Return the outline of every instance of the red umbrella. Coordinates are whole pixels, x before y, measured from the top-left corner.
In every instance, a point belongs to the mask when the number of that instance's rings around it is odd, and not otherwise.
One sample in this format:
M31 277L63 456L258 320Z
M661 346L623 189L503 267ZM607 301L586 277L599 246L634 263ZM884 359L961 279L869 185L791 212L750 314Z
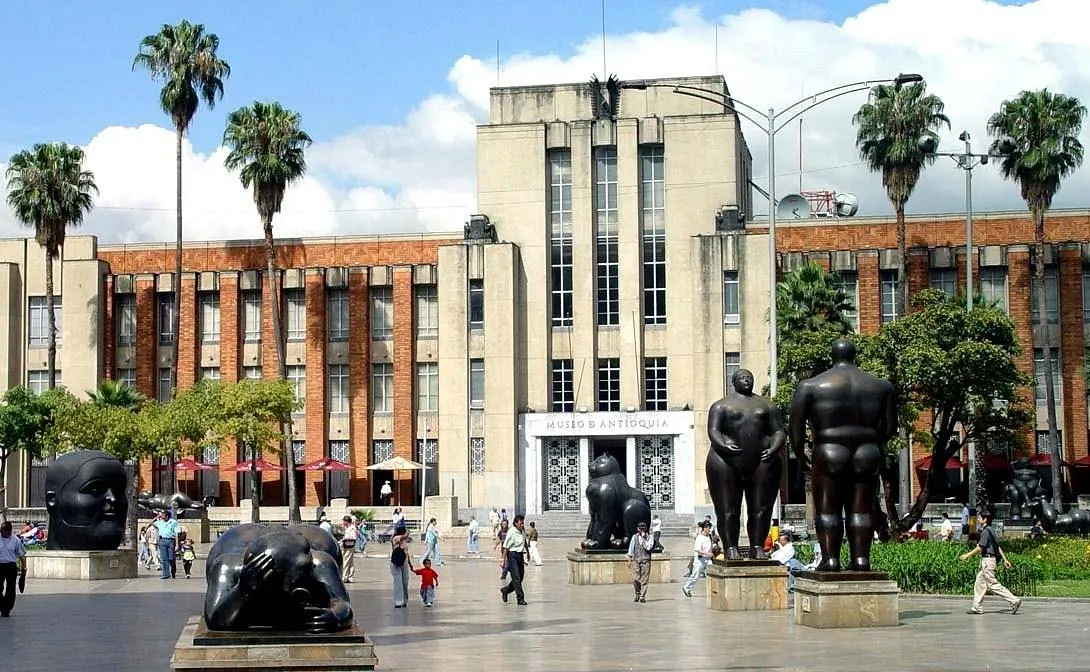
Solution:
M1071 466L1084 467L1090 467L1090 454L1079 458L1070 464Z
M230 467L228 470L236 472L263 471L276 471L283 470L282 466L271 463L262 458L254 460L247 460L239 463L233 467Z
M1039 467L1050 466L1052 457L1051 453L1039 453L1029 458L1029 462L1031 466Z
M932 459L932 455L928 455L915 462L915 467L920 470L926 471L930 469ZM965 465L955 456L951 456L946 463L946 469L960 469Z
M355 467L330 457L325 457L307 464L296 467L297 470L304 471L352 471Z
M1009 460L1002 456L994 454L986 454L984 457L982 466L985 470L994 471L1005 471L1009 470L1010 466Z
M174 469L177 471L204 471L215 470L216 467L202 463L188 457L177 461L174 465Z

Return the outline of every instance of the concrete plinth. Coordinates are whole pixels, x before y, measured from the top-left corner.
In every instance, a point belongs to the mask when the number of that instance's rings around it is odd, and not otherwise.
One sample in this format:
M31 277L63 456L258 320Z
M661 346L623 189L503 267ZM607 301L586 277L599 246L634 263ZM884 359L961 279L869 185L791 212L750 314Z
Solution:
M567 552L568 566L568 583L572 585L594 585L631 584L633 579L631 565L624 551L587 552L581 549ZM671 583L670 556L664 553L654 553L652 557L652 561L649 584Z
M89 581L136 578L138 574L138 554L137 550L120 549L111 551L83 551L49 550L33 551L27 554L27 578L62 580L76 580Z
M743 611L788 609L787 568L773 560L744 560L737 561L715 562L707 567L707 608L720 611Z
M796 624L814 628L860 628L897 626L899 622L899 587L883 572L799 572L794 581Z
M171 660L171 670L188 670L204 672L253 672L279 670L298 672L355 672L375 669L378 661L374 654L374 645L363 633L358 624L344 632L319 635L265 631L251 631L224 633L207 631L199 617L191 617L176 644Z

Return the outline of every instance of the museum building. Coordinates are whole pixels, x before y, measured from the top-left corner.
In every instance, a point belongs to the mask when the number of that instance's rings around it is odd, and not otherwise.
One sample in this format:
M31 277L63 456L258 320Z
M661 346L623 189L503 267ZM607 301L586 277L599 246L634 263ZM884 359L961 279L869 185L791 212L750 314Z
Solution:
M389 478L401 503L418 502L420 492L457 496L463 508L507 507L530 514L584 510L589 463L604 451L616 457L631 483L648 494L656 510L687 514L708 505L704 473L707 407L725 393L730 375L742 365L755 373L757 390L768 382L769 239L763 217L754 217L751 160L736 117L713 103L672 94L669 87L634 90L573 84L492 89L490 121L477 129L478 211L461 230L443 234L373 235L285 240L277 244L288 377L306 404L293 423L293 448L298 464L331 456L354 466L351 472L296 472L307 506L346 496L352 505L377 504L379 486ZM70 235L57 268L59 382L80 395L106 377L125 381L153 399L170 397L171 343L177 338L179 387L207 378L227 381L276 375L262 241L190 242L184 248L179 307L173 304L174 243L101 245L92 237ZM1047 218L1046 280L1048 324L1038 325L1030 310L1032 224L1025 213L977 214L973 275L985 296L999 300L1018 324L1025 371L1041 371L1043 338L1058 348L1057 398L1065 455L1071 460L1087 455L1087 399L1082 370L1090 320L1090 211L1055 211ZM776 229L780 273L810 259L837 273L858 307L853 319L865 333L896 317L897 267L893 219L827 217L783 223ZM0 240L0 363L9 374L4 386L45 387L44 259L34 239ZM932 286L954 293L964 288L964 218L956 215L908 217L909 290ZM248 474L231 470L249 456L235 445L202 450L197 459L217 469L175 474L170 457L141 464L142 486L162 493L175 487L234 507L248 490ZM41 504L44 465L15 457L8 472L8 502L24 506ZM365 468L397 454L427 465L425 480ZM260 473L263 505L284 503L287 474L276 470ZM727 94L723 77L667 80ZM788 469L787 502L800 498L798 469Z

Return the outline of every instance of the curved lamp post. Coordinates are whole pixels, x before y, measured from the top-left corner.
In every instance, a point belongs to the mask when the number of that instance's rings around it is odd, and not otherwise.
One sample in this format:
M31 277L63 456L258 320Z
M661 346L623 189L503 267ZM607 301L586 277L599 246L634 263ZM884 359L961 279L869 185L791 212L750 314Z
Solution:
M767 135L768 141L769 206L768 213L769 244L770 314L770 394L774 397L777 391L777 345L778 339L776 302L777 268L776 233L775 136L791 122L813 108L845 95L869 90L880 84L893 84L897 86L924 81L921 74L900 74L893 78L859 81L830 88L805 97L778 111L770 107L765 113L753 106L734 98L727 93L687 85L650 82L639 80L621 83L621 88L627 89L644 90L651 88L667 88L678 94L696 98L722 105L724 111L730 111L754 124Z

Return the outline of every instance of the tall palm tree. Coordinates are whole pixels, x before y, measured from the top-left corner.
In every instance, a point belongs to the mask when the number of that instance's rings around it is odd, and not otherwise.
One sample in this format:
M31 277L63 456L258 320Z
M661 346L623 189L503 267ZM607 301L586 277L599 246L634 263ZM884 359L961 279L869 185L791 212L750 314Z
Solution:
M891 84L875 86L869 101L860 107L852 120L857 129L856 144L861 157L868 165L871 171L881 173L883 186L896 214L899 292L898 297L898 315L905 315L908 305L908 286L906 274L905 206L925 167L934 162L938 143L937 130L951 125L944 111L944 103L939 97L926 93L926 86L923 82L906 85Z
M777 285L777 304L778 326L782 338L801 330L809 329L815 330L831 324L846 334L854 330L848 314L856 309L850 298L844 291L836 275L828 272L814 262L808 261L787 275Z
M15 215L24 225L34 228L36 240L45 250L45 282L48 340L47 363L49 389L54 389L56 381L56 325L53 271L53 260L58 258L65 241L67 229L81 224L85 216L93 207L93 195L98 193L93 174L82 167L86 155L80 147L57 142L34 145L31 149L17 153L10 159L6 173L8 194L7 200Z
M237 171L244 187L252 188L253 196L263 227L272 323L276 349L278 376L285 379L284 334L280 323L279 291L276 273L276 256L272 219L280 210L287 186L301 179L306 172L305 149L312 140L301 128L301 116L296 112L283 108L279 103L255 101L251 106L238 109L229 115L223 141L230 150L224 162L228 170ZM289 521L301 522L294 470L294 454L289 442L290 426L285 432L284 452L288 483Z
M1078 138L1087 110L1076 98L1042 89L1037 91L1022 91L1015 99L1004 101L997 112L989 118L987 128L990 135L995 136L989 152L1003 155L1000 165L1004 177L1018 183L1033 220L1035 233L1035 273L1039 320L1041 325L1047 325L1044 217L1063 181L1083 163L1084 149ZM1043 350L1048 431L1051 465L1053 505L1062 511L1062 478L1053 384L1052 349L1046 338L1041 344Z
M153 80L163 83L160 93L160 107L170 117L176 133L176 241L173 292L175 316L180 315L180 288L182 268L183 219L182 158L183 139L202 101L211 109L223 95L223 81L229 77L231 70L227 62L218 56L219 38L215 33L206 33L204 25L183 20L175 26L164 24L158 33L145 36L141 41L132 65L134 72L138 67L148 70ZM172 343L171 389L177 389L178 334L175 333Z

